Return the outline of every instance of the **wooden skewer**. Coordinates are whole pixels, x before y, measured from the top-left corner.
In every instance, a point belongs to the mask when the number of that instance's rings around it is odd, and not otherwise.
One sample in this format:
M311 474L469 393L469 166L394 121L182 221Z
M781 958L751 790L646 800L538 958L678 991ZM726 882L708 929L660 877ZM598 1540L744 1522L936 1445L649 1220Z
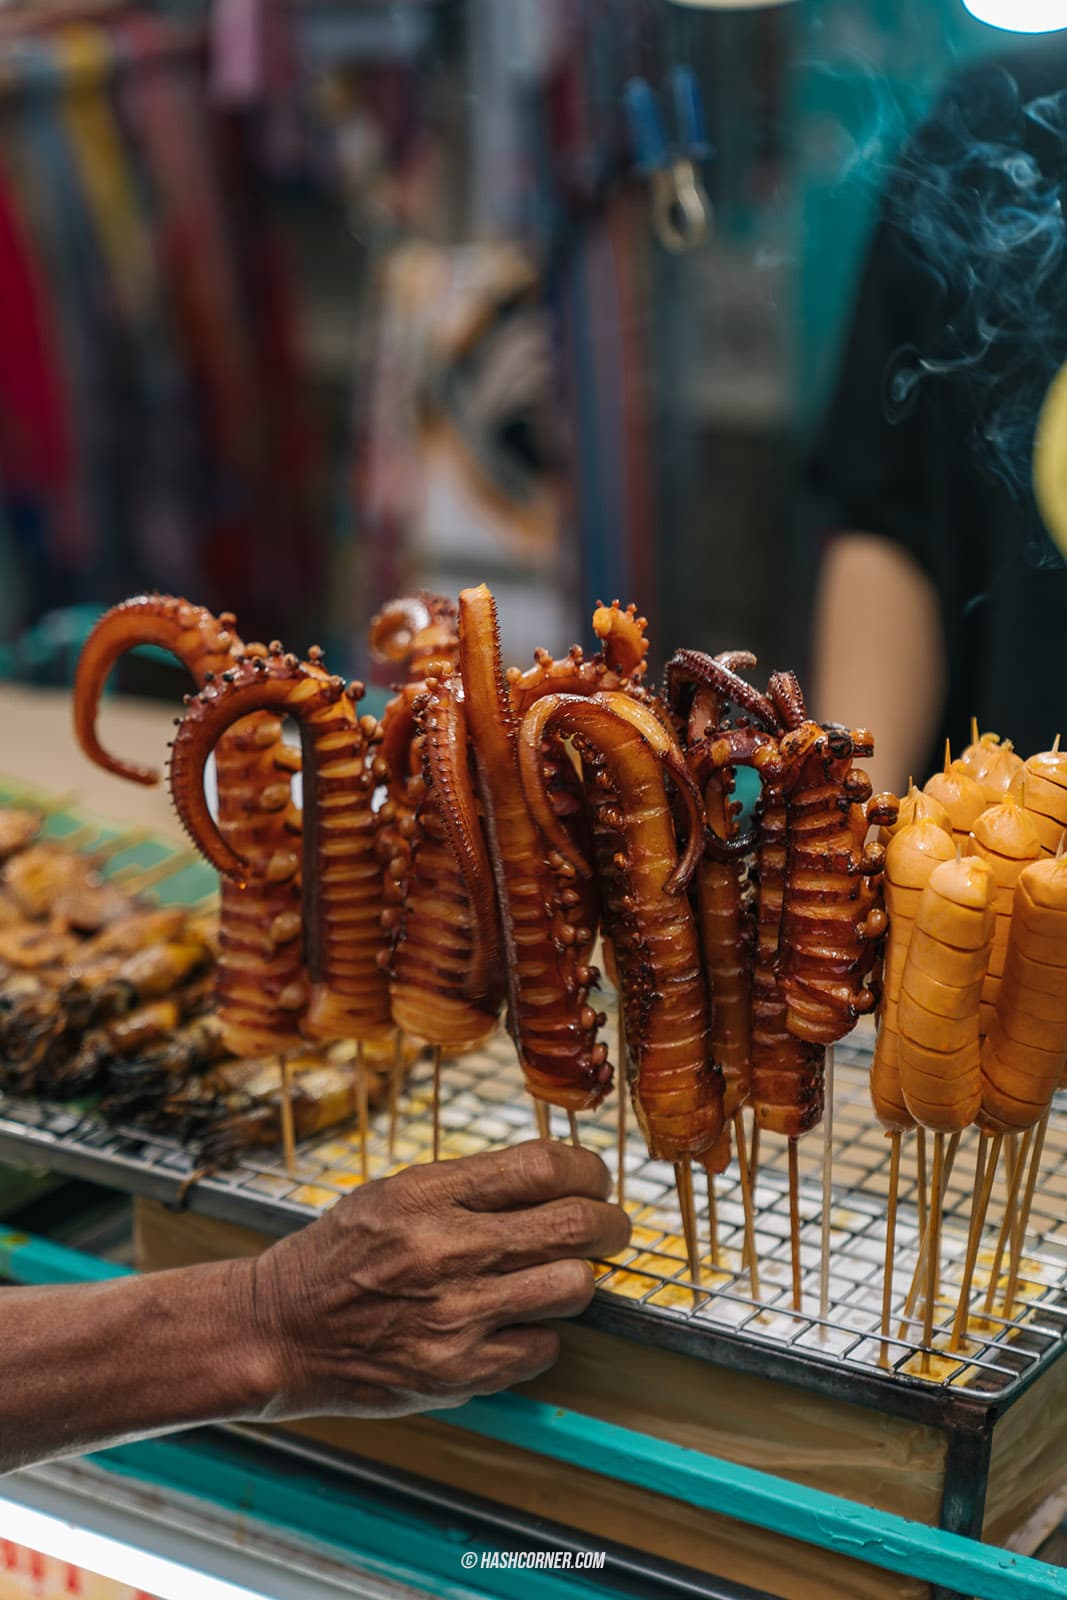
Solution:
M953 1352L967 1349L969 1335L969 1310L975 1268L1003 1142L1003 1135L981 1133L978 1144L971 1215L963 1275L949 1347Z
M617 1202L621 1208L625 1204L625 1164L627 1137L627 1104L629 1089L627 1066L627 1049L625 1031L625 1021L620 998L620 1002L617 1020L617 1054L618 1058L617 1077Z
M821 1322L819 1337L825 1339L830 1300L829 1291L830 1245L832 1194L832 1158L834 1090L835 1046L826 1049L825 1060L822 1170L822 1202L819 1312Z
M132 896L139 894L194 864L199 858L196 852L190 850L178 852L153 866L140 871L133 869L123 869L111 876L109 882Z
M719 1269L721 1265L721 1258L715 1182L715 1174L709 1164L706 1170L708 1219L709 1223L710 1259L713 1269Z
M934 1132L933 1185L929 1231L930 1241L928 1253L921 1370L924 1375L929 1374L934 1322L940 1275L940 1235L943 1197L945 1188L944 1171L945 1148L943 1132Z
M568 1118L569 1131L571 1143L574 1148L578 1149L582 1148L579 1133L578 1123L574 1111L569 1110L567 1114Z
M886 1242L883 1275L882 1317L881 1326L882 1340L879 1357L879 1365L884 1368L889 1366L889 1349L888 1345L893 1283L893 1271L895 1255L895 1240L899 1190L901 1149L901 1132L895 1131L890 1134L891 1144L890 1175L886 1227Z
M152 840L153 836L150 830L143 827L133 827L119 832L112 837L103 841L89 852L95 860L104 861Z
M296 1175L297 1169L295 1143L295 1125L292 1095L292 1085L289 1060L285 1053L279 1053L278 1060L281 1081L280 1096L280 1112L283 1149L286 1168L291 1175Z
M535 1115L539 1138L546 1139L551 1138L551 1129L549 1107L545 1102L535 1098L534 1103Z
M761 1127L753 1109L753 1124L750 1148L749 1165L750 1179L754 1193L756 1186L759 1172Z
M984 1315L990 1316L999 1284L1005 1250L1011 1235L1012 1225L1015 1218L1020 1184L1033 1136L1033 1128L1026 1130L1020 1149L1016 1135L1009 1136L1009 1145L1014 1146L1003 1217L983 1308Z
M369 1152L368 1147L369 1125L369 1094L363 1044L359 1042L357 1046L355 1065L358 1108L360 1157L362 1182L367 1182L369 1177Z
M905 1303L897 1337L903 1340L908 1336L908 1327L921 1290L928 1256L930 1240L930 1220L933 1208L931 1204L927 1212L927 1225L921 1236L919 1251L911 1283ZM952 1173L962 1134L958 1132L951 1135L946 1148L939 1204L943 1204L945 1192Z
M792 1304L794 1310L800 1312L803 1308L801 1251L800 1243L798 1141L794 1138L790 1138L787 1144L792 1283Z
M393 1062L389 1085L388 1155L391 1162L395 1159L395 1149L398 1124L400 1085L404 1075L405 1055L405 1044L403 1032L398 1029L396 1037Z
M66 850L75 851L87 850L90 843L99 836L99 829L89 824L83 824L75 829L59 838L49 841ZM97 856L97 852L88 852L100 860L106 859L104 855Z
M695 1287L701 1283L701 1267L698 1240L691 1164L688 1157L674 1163L675 1179L688 1258L690 1281Z
M745 1249L753 1299L757 1302L761 1300L755 1227L753 1198L748 1165L748 1149L742 1115L739 1109L734 1118L734 1130L744 1212Z
M1050 1111L1046 1112L1034 1129L1034 1136L1023 1199L1012 1241L1012 1252L1008 1286L1003 1308L1002 1315L1009 1322L1012 1318L1025 1242L1025 1235L1032 1207L1038 1171L1046 1135Z
M441 1074L443 1050L441 1046L434 1046L432 1054L432 1069L433 1073L432 1086L432 1152L434 1162L440 1160L441 1137L440 1118L441 1092Z
M925 1128L920 1125L916 1130L916 1201L918 1230L921 1239L925 1237L927 1225L927 1170Z

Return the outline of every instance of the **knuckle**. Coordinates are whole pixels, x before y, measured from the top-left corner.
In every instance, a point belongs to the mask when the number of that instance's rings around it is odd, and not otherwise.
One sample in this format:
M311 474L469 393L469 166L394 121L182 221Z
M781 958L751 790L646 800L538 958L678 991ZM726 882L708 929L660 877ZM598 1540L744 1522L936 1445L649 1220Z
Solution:
M560 1354L561 1344L559 1334L552 1328L531 1329L514 1360L511 1381L520 1381L534 1377L547 1370L556 1363Z
M574 1258L557 1263L559 1297L567 1303L583 1308L589 1303L593 1296L595 1284L595 1275L591 1264L583 1259Z
M523 1166L523 1176L531 1186L537 1190L547 1192L554 1191L568 1170L567 1155L565 1147L555 1141L534 1141L518 1148Z
M568 1199L560 1204L553 1228L555 1241L562 1251L585 1252L596 1233L595 1218L591 1205L579 1199Z

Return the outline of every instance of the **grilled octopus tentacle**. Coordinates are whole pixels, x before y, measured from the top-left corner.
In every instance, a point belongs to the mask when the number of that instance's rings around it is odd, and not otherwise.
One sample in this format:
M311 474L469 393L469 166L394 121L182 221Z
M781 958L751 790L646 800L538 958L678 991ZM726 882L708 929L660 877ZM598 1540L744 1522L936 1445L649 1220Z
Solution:
M75 734L84 752L95 764L128 780L148 785L160 782L161 772L110 754L100 743L96 725L99 706L110 671L124 654L140 646L152 644L173 654L200 684L207 673L224 671L243 648L234 631L235 619L230 613L216 618L209 610L176 597L158 594L133 597L110 609L93 627L80 654L74 679L73 694Z
M485 841L470 764L467 722L460 684L446 681L430 688L418 719L426 735L425 754L430 794L445 838L458 868L460 882L470 909L470 956L463 992L475 998L487 994L499 963L498 920L492 867Z
M540 768L539 751L544 733L556 729L571 736L593 781L593 829L598 871L603 882L606 925L621 975L634 1108L654 1158L669 1160L709 1156L723 1127L722 1077L708 1058L708 1004L695 923L683 890L700 857L702 834L699 795L681 756L651 712L614 693L589 699L561 696L542 700L524 720L520 745L523 782L531 809L548 832L555 824ZM689 813L690 840L680 859L665 786L669 771Z
M606 1045L596 1041L598 1016L586 999L598 973L579 958L577 948L587 941L573 920L575 868L560 851L547 857L543 838L528 810L519 770L516 719L502 667L495 603L484 584L460 596L460 657L466 711L484 811L503 934L509 990L509 1023L529 1090L536 1098L574 1110L598 1104L610 1086L612 1073Z
M375 719L357 715L363 686L330 676L315 662L303 663L273 647L269 656L248 660L192 698L173 746L170 783L180 818L199 849L220 872L247 883L261 868L234 850L211 818L203 791L204 766L215 743L232 724L253 709L291 715L300 725L305 781L304 872L307 962L314 993L303 1028L312 1037L378 1041L392 1033L387 979L378 962L382 892L372 808L373 776L367 753L380 735ZM266 862L267 877L278 864Z
M871 822L895 821L896 801L889 795L872 800L870 780L852 764L854 755L871 751L873 741L868 733L808 722L782 739L789 835L778 969L790 1033L819 1045L830 1045L850 1030L859 1015L872 1009L879 995L866 981L879 960L887 926L881 880L885 855L882 845L863 845Z
M298 1016L306 1004L307 989L300 942L300 814L291 801L291 777L299 768L299 755L282 742L282 722L267 713L255 713L227 732L216 751L221 831L237 854L262 857L274 863L271 881L244 889L224 880L221 893L221 950L216 975L218 1012L228 1048L241 1056L299 1043ZM245 654L266 654L262 646L244 645L235 632L235 618L228 612L216 618L207 609L172 596L148 595L130 599L105 614L94 627L78 663L74 689L75 732L88 758L123 777L146 784L158 781L159 772L114 757L101 746L95 727L99 703L110 669L125 651L149 643L173 653L200 687L239 663Z
M780 725L775 709L769 698L744 679L729 661L755 661L744 652L732 652L727 659L712 656L700 651L683 649L676 651L665 668L664 695L672 710L678 711L683 687L689 685L710 688L719 696L722 703L732 703L768 731L777 732Z

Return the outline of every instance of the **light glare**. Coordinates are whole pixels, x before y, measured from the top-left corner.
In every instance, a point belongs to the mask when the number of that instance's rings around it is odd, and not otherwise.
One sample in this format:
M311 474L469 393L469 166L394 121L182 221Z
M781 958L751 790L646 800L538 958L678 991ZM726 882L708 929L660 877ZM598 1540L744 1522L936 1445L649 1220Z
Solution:
M1036 33L1049 32L1067 28L1067 0L963 0L965 8L980 21L997 28L1022 33Z

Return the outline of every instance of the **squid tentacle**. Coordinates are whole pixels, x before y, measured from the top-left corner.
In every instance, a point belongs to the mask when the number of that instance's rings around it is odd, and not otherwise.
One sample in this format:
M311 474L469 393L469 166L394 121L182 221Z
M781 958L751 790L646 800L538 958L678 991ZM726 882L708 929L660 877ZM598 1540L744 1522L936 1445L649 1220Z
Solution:
M562 853L546 861L543 837L528 810L520 776L515 711L502 666L496 608L490 591L483 585L460 596L460 660L466 712L483 805L506 956L510 1025L529 1091L539 1099L574 1110L598 1104L612 1083L607 1046L596 1038L600 1017L586 999L599 974L578 956L589 932L575 922L574 868Z
M417 716L426 736L424 756L430 792L471 908L472 949L467 989L472 997L486 994L500 959L497 938L498 918L492 868L482 831L473 776L470 769L467 721L460 687L446 682L430 686Z
M603 885L605 921L621 975L635 1110L654 1158L675 1160L705 1155L715 1146L723 1127L722 1077L708 1058L708 1002L694 917L682 890L703 849L699 794L681 755L650 711L618 693L591 698L559 696L541 700L525 718L520 741L520 765L528 803L537 820L551 827L552 810L539 759L542 737L556 729L571 736L587 771L598 872ZM690 813L690 843L681 861L665 784L669 771Z
M376 719L358 716L356 708L364 687L327 674L318 664L283 655L279 645L266 657L248 658L190 700L172 749L171 786L180 818L198 848L219 871L243 883L286 869L286 864L251 862L231 846L210 816L203 790L203 773L209 753L231 725L255 709L290 715L299 723L304 757L305 790L304 861L304 927L313 999L303 1026L313 1038L380 1039L391 1033L387 980L377 961L382 896L371 801L374 780L367 752L380 735Z
M736 661L744 657L744 652L724 653L725 659L694 650L683 649L675 652L668 663L664 674L664 697L673 710L678 711L683 688L693 685L711 688L725 701L734 704L769 732L777 732L781 724L772 701L736 672L729 663L731 659Z
M74 723L76 736L85 754L97 765L117 775L147 786L160 782L161 771L113 755L101 744L97 729L98 711L108 676L121 657L139 646L154 645L173 654L197 682L202 682L206 674L223 672L244 648L234 631L236 619L229 613L216 617L207 609L171 595L148 594L130 598L105 613L92 628L79 657L73 688Z

